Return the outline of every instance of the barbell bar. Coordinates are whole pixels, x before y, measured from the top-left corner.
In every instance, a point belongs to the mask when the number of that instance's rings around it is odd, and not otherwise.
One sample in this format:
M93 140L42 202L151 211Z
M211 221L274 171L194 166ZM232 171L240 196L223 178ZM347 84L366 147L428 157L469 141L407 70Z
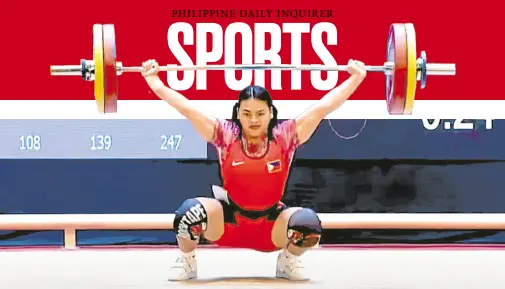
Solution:
M334 66L310 64L306 65L291 65L247 64L239 64L237 65L217 65L169 66L159 66L160 71L188 71L207 70L211 71L228 70L282 70L319 71L347 71L347 65L338 65ZM55 65L51 67L51 74L57 76L82 76L82 65ZM455 75L455 64L426 63L426 67L427 75ZM394 68L394 63L390 62L386 62L383 66L376 66L366 65L364 70L372 72L381 72L386 73ZM123 67L120 62L116 64L118 75L128 72L142 72L142 67L138 66L133 66ZM93 69L93 62L85 60L85 65L91 65L86 69ZM416 70L421 70L421 64L417 64Z
M372 72L381 72L385 74L387 107L390 114L412 114L417 82L419 80L421 89L425 88L428 75L451 76L456 75L456 65L451 63L427 63L426 51L421 52L419 58L416 58L416 41L414 25L410 23L396 23L391 25L387 45L386 62L381 66L366 65L365 70ZM123 66L122 62L116 60L115 30L113 24L94 24L93 29L93 60L87 60L81 59L80 65L54 65L50 67L51 75L58 76L81 76L83 80L95 82L95 95L98 111L102 113L117 113L117 77L128 72L142 72L142 66ZM313 64L297 65L275 64L238 64L236 65L203 65L181 66L176 65L160 66L160 71L235 70L289 70L312 71L347 71L347 65L327 65Z

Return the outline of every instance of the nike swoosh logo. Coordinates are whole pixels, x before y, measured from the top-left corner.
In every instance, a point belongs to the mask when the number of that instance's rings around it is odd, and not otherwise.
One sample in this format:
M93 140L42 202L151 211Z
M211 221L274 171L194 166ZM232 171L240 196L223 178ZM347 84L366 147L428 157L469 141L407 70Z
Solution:
M232 164L232 166L237 166L245 163L243 161L241 162L237 162L233 161Z

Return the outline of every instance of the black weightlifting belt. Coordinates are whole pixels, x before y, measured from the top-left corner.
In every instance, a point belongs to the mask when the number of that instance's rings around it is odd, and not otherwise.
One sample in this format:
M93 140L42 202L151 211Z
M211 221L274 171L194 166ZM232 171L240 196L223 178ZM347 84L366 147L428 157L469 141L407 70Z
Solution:
M280 213L288 207L285 205L279 206L279 204L276 204L273 206L264 210L259 211L245 210L239 206L228 197L229 204L223 201L220 201L223 206L224 218L225 223L232 223L236 224L235 213L238 212L242 216L249 219L254 220L258 219L262 217L267 217L267 220L276 220Z

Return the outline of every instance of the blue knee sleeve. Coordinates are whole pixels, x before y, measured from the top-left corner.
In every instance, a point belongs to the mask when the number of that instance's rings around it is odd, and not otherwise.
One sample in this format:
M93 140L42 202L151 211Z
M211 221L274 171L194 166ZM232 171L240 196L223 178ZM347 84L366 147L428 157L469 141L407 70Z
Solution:
M200 237L207 228L207 213L204 207L198 200L194 199L188 199L183 202L180 207L176 210L175 215L173 226L175 232L178 237L187 239L196 240Z
M321 222L316 212L310 209L304 208L295 212L290 218L288 222L288 230L287 235L293 245L300 247L312 247L318 243L321 237L322 229Z

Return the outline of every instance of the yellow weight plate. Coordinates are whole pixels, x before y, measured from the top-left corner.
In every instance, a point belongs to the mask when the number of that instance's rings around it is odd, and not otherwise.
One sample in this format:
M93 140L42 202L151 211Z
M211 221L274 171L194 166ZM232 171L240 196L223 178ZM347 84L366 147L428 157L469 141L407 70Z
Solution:
M416 34L414 26L412 23L406 23L405 27L407 39L407 66L408 68L407 72L406 93L406 98L405 105L404 114L412 114L415 99L415 95L417 83L417 77L416 38Z
M105 112L104 87L104 52L103 45L103 29L101 24L94 24L93 27L93 50L94 72L94 86L95 98L97 106L99 113L103 114Z

